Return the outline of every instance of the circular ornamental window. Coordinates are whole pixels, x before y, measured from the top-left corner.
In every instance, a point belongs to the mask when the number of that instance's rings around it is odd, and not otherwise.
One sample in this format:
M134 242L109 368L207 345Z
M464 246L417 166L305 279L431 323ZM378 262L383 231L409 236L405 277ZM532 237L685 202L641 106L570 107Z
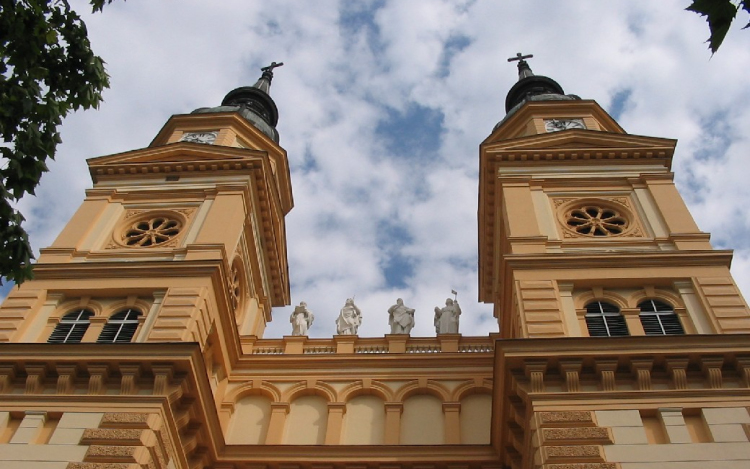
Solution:
M242 297L242 280L240 270L240 263L235 261L230 272L229 283L228 287L231 304L234 311L237 311L240 305Z
M630 215L625 207L619 207L615 204L606 203L605 201L588 201L570 206L564 211L563 216L565 227L579 235L589 237L608 237L617 236L627 232L631 228Z
M183 221L179 217L165 214L153 215L146 214L130 224L122 231L122 241L125 245L133 247L146 247L162 245L175 238L181 231L183 227Z

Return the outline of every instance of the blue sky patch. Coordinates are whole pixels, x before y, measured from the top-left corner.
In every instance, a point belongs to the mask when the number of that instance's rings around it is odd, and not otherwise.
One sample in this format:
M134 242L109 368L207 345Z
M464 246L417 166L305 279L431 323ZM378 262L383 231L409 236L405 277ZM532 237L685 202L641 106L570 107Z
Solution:
M3 283L0 287L0 300L6 298L10 291L15 285L13 282L6 279L3 279Z
M364 32L370 49L374 51L378 50L382 50L382 42L380 34L380 29L375 20L375 16L378 10L385 5L385 1L380 0L369 2L342 2L340 11L339 22L339 26L344 35L354 35Z
M317 171L319 168L316 160L308 144L305 149L301 167L298 169L304 174L306 174Z
M450 65L453 57L462 51L470 45L473 41L467 36L463 35L451 36L447 41L446 41L437 71L437 76L441 78L447 77L450 73Z
M378 243L384 251L385 257L381 264L381 268L386 279L387 287L392 288L403 288L407 287L407 282L414 272L414 259L402 255L400 247L413 243L413 239L407 228L404 227L396 214L392 219L382 220L378 225Z
M615 120L619 120L622 114L628 106L630 97L632 94L632 89L627 89L617 91L612 98L609 113Z
M729 133L731 128L726 111L715 113L704 119L702 119L700 124L702 129L701 136L703 137L700 142L699 147L693 154L696 159L701 160L707 160L725 157L727 151L732 141Z
M387 109L387 117L380 121L375 131L375 137L384 143L387 154L399 157L418 157L422 155L435 155L440 147L440 139L444 120L444 116L441 111L413 103L408 106L404 112L400 112L394 109Z

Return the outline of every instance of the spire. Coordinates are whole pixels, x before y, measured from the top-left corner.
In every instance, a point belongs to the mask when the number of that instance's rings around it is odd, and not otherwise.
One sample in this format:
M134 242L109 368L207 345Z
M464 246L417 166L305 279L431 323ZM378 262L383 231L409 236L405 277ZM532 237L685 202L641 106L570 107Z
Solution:
M196 109L193 113L227 112L232 111L238 112L258 129L278 143L279 139L278 132L275 127L278 121L278 110L275 103L270 95L270 87L273 76L273 69L284 64L273 62L268 66L261 68L262 74L254 85L236 88L227 94L219 107Z
M273 62L269 66L261 68L263 73L256 83L252 86L248 87L240 87L229 92L222 101L222 106L235 106L246 107L257 114L268 124L272 127L275 127L278 121L278 110L273 100L270 96L270 87L273 76L273 69L284 64Z
M273 78L273 69L285 65L282 63L272 62L269 66L261 68L262 74L258 81L252 86L262 91L263 91L270 96L270 88L271 82Z
M519 52L516 57L508 58L508 62L518 61L519 81L523 79L534 75L525 59L529 58L533 58L533 54L523 55Z
M509 58L508 62L518 61L518 72L519 76L518 81L509 91L505 102L506 113L510 113L514 108L526 101L560 100L581 99L574 95L565 95L561 86L555 81L550 78L538 75L534 75L528 63L525 59L532 58L532 54L524 55L517 53L516 57Z

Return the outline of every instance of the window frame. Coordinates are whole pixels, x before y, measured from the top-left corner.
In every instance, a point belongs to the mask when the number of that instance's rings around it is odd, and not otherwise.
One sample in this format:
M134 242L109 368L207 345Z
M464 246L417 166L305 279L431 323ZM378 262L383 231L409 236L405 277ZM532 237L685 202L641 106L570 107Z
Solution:
M96 342L102 344L129 343L133 340L140 324L140 318L144 315L140 309L130 307L126 307L118 311L109 317L106 323L102 329ZM128 334L127 340L120 340L121 336ZM111 339L106 336L112 335ZM118 318L121 314L123 318ZM131 318L131 312L133 315Z
M590 337L623 337L631 335L625 318L617 305L606 301L598 300L593 300L585 305L586 312L584 316L588 333ZM592 334L592 326L599 326L596 322L600 321L607 335L601 334ZM597 305L596 311L591 307ZM603 307L605 304L607 308Z
M47 343L65 344L70 343L81 343L84 336L91 324L90 318L96 314L88 308L79 308L69 312L62 316L47 340ZM56 334L62 334L64 331L65 335L62 340L55 339ZM74 340L69 340L75 331ZM67 331L63 330L69 326ZM78 333L80 330L80 338Z
M639 311L639 319L644 330L644 334L648 336L686 335L685 329L674 307L670 303L657 299L652 298L643 300L638 305ZM650 325L644 324L643 317L651 318L655 318L661 333L649 333ZM665 317L673 319L673 324L668 324L666 329L664 322ZM668 332L667 328L673 328L678 327L680 332ZM643 306L647 304L653 308L650 310L645 310ZM659 306L665 307L660 312Z

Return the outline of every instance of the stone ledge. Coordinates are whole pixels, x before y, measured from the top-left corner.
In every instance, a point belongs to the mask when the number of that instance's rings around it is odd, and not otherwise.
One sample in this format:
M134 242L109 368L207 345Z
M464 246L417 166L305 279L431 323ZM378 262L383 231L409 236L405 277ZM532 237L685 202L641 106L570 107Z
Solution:
M547 427L574 426L579 427L587 424L591 426L595 425L593 413L589 411L560 411L556 412L539 412L540 426L543 427Z
M93 445L97 444L102 445L133 446L151 446L156 442L156 438L154 434L151 430L134 429L85 429L81 442L83 444Z
M612 444L612 438L611 433L608 428L594 427L585 427L581 428L550 428L542 429L542 438L543 444L549 443L558 444L576 444L583 443Z
M540 448L543 459L545 463L565 462L579 462L583 463L588 462L604 462L605 460L602 447L597 445L580 445L578 446L546 446Z

